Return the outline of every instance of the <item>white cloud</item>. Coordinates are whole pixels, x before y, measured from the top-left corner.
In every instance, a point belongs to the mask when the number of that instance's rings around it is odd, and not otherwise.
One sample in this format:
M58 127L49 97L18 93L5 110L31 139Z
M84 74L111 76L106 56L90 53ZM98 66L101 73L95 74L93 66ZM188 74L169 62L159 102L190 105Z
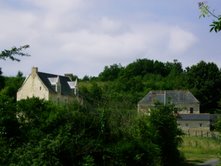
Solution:
M43 0L45 1L37 0L25 0L26 2L31 4L36 7L39 7L42 11L42 9L46 11L47 12L62 13L67 12L72 10L81 8L83 4L84 7L85 5L86 0L55 0Z
M37 0L25 0L34 9L12 11L10 8L0 12L0 19L2 23L0 27L0 43L5 49L14 45L31 44L30 53L32 56L24 60L19 64L12 63L2 64L3 71L9 71L13 69L13 71L20 70L27 74L32 66L38 66L44 70L53 72L53 71L61 73L69 72L74 70L76 74L82 76L86 74L91 75L98 74L105 65L116 63L120 63L124 64L132 62L137 58L144 57L152 59L168 59L168 56L181 54L193 46L197 40L194 34L180 27L174 27L165 23L143 22L135 22L132 20L126 21L120 18L114 18L110 16L96 16L84 11L93 3L86 0L47 0L43 1Z
M176 27L171 29L169 40L169 52L177 54L182 53L186 51L192 47L197 41L196 35L195 37L191 32L189 32L184 30L178 27Z

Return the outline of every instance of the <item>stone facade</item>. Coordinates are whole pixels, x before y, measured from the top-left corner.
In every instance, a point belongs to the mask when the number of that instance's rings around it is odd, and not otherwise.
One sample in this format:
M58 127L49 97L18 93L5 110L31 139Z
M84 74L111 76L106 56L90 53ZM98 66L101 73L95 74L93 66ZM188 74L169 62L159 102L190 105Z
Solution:
M200 113L199 102L192 94L192 93L187 90L165 90L163 91L159 90L157 91L151 91L142 99L138 102L138 112L141 112L148 113L152 107L154 107L156 102L159 102L163 104L174 104L180 114L190 114L188 113L194 114L198 114Z
M48 100L52 101L56 103L65 103L74 100L76 94L73 92L76 92L77 85L77 81L73 82L68 77L51 74L39 72L37 67L33 67L31 73L25 80L20 89L18 90L17 95L17 101L24 99L33 97L37 97L41 99Z
M177 117L177 123L180 128L184 131L193 131L197 130L206 131L210 131L210 130L212 119L215 118L211 115L207 113L203 114L179 114Z
M217 119L217 115L205 114L201 114L200 111L200 106L199 102L192 94L192 93L186 90L169 90L163 91L159 90L157 91L151 91L142 99L138 102L138 111L139 113L143 113L148 115L153 107L155 107L155 102L159 102L163 104L174 104L174 105L177 110L175 110L177 117L177 123L180 128L186 133L191 135L195 135L197 133L204 134L210 132L211 128L214 124L215 120Z

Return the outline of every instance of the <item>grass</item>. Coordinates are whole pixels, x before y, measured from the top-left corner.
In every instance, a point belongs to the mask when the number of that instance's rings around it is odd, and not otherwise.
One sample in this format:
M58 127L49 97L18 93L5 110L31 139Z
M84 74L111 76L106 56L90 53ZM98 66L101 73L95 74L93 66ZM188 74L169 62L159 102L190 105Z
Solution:
M220 140L216 138L195 137L193 136L184 136L182 145L180 148L180 150L184 155L188 162L193 163L201 163L211 159L217 158L216 159L220 157L221 151L221 140ZM221 164L219 165L221 166Z

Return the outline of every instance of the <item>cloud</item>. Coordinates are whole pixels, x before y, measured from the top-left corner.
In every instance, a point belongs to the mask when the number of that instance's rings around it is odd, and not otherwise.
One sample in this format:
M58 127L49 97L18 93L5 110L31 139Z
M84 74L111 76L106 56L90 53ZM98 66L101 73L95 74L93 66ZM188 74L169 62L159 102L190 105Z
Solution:
M182 53L186 51L190 48L197 42L197 38L191 32L185 31L185 30L178 27L176 27L171 29L169 40L169 50L171 53L175 53L177 54Z
M62 0L64 1L56 0L48 0L44 1L34 0L25 0L26 2L30 4L34 7L38 7L40 9L46 11L44 12L64 13L68 12L75 9L75 10L80 8L85 5L86 0Z
M0 28L0 43L3 49L16 45L29 44L31 45L30 51L31 57L23 60L17 66L12 63L2 64L3 71L16 71L20 70L27 74L32 66L37 66L41 69L50 72L55 72L64 73L74 71L78 76L89 75L95 75L99 73L105 65L116 63L126 64L130 63L138 58L163 59L169 59L168 57L178 56L192 47L197 41L197 37L189 31L179 26L170 25L163 22L136 22L133 20L125 20L121 18L116 18L109 15L105 15L99 16L91 14L91 8L95 8L97 4L92 4L92 2L87 0L49 0L45 1L33 0L24 0L28 7L24 9L13 10L9 8L0 11L0 18L2 21Z

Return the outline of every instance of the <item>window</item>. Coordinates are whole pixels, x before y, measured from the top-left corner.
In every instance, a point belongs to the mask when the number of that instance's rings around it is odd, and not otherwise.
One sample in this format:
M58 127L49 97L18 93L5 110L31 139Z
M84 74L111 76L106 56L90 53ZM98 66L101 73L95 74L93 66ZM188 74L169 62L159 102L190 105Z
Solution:
M198 124L201 126L199 127L202 127L202 123Z
M40 86L39 90L41 91L42 87Z
M192 115L193 111L193 108L191 106L190 108L190 112Z

